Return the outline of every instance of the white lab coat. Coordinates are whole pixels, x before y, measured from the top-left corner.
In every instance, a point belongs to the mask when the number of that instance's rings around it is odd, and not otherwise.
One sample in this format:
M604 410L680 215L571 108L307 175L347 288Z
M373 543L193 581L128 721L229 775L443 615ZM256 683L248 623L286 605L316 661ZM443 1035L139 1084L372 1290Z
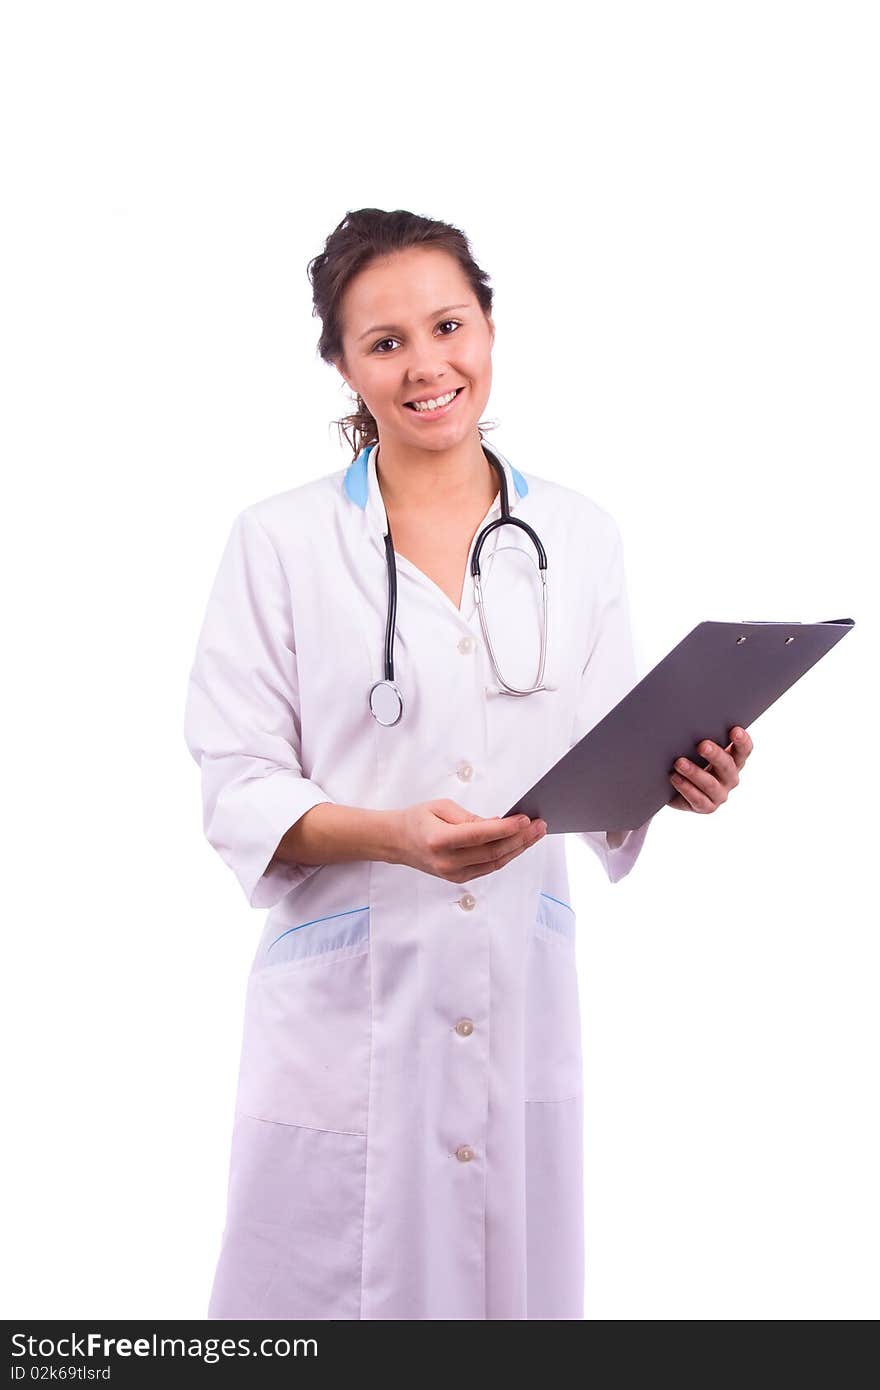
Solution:
M568 487L520 472L486 440L504 466L511 512L535 529L547 551L549 592L548 690L522 698L499 694L485 647L468 567L460 609L410 561L399 555L395 676L406 701L400 724L380 727L367 708L369 686L383 676L387 591L384 511L371 447L346 468L247 506L234 521L210 596L188 687L184 737L201 770L205 835L236 876L251 907L269 910L249 974L231 1150L226 1221L207 1317L218 1319L579 1319L583 1317L582 1071L574 912L569 899L564 836L548 835L501 870L460 884L385 861L267 867L286 829L321 800L383 810L446 797L483 816L500 816L637 681L619 530L604 508ZM504 678L516 685L533 684L539 652L540 589L532 541L519 527L495 529L483 546L481 567L490 633ZM633 868L650 821L611 850L604 832L581 833L613 883ZM482 523L501 513L497 498Z

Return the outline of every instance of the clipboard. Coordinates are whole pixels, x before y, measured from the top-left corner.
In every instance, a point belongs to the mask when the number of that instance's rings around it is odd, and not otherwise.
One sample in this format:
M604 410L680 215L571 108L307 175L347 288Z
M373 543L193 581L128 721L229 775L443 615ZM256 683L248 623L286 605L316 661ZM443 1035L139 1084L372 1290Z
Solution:
M732 726L747 727L788 690L854 626L854 619L843 618L814 623L745 621L741 622L705 621L698 624L641 681L504 814L525 814L546 821L548 834L575 831L626 831L640 827L677 794L667 777L677 757L684 754L702 768L710 762L695 752L697 744L708 738L726 749Z

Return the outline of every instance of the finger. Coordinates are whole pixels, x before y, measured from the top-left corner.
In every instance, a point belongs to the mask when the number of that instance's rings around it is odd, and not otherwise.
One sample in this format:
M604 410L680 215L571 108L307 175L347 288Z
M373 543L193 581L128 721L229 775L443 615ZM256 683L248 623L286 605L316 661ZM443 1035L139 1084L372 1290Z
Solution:
M670 774L670 779L677 790L684 792L686 785L690 784L716 805L726 798L726 790L712 770L701 768L687 758L682 757L675 760L675 765Z
M519 834L530 824L530 817L523 815L517 815L501 818L482 818L455 825L444 838L443 847L449 850L455 850L488 844Z
M753 748L753 741L745 729L741 726L736 726L730 731L732 755L738 769L743 767Z
M512 837L506 836L484 843L452 851L449 855L453 869L486 866L486 871L517 855L541 838L546 831L546 823L536 820Z
M693 810L705 813L714 811L720 802L715 799L697 786L685 776L673 770L669 775L670 780L678 793ZM716 789L720 789L720 785L716 779L712 779Z
M499 833L497 827L501 827L501 833L509 833L521 823L527 823L532 819L523 813L517 813L504 817L484 817L470 811L451 799L442 799L427 803L430 813L445 826L453 827L465 834L476 831L478 827L492 827L495 835Z
M703 740L697 750L709 763L709 768L699 769L694 763L690 766L705 776L715 777L725 789L729 790L736 786L738 781L738 769L731 752L721 748L709 740ZM702 778L696 779L690 768L682 769L688 777L695 781L698 786L708 791L708 785Z
M535 842L543 837L541 833L534 834L527 832L525 838L526 842L507 853L502 854L499 858L469 866L464 872L468 873L468 878L461 877L458 881L468 881L469 878L482 876L502 868Z
M667 804L670 809L675 809L689 812L695 809L685 797L679 791L673 791ZM670 774L670 783L672 780L672 774Z

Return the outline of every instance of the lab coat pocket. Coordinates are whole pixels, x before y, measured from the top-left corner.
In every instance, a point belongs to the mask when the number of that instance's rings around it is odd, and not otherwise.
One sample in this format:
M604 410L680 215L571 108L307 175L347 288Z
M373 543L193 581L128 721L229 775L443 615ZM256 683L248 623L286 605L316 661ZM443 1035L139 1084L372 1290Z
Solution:
M532 1101L564 1101L582 1093L582 1067L580 1009L575 950L575 915L570 907L542 892L535 920L528 938L526 969L525 1068L525 1099Z
M366 1177L366 1136L279 1124L269 1124L240 1113L235 1120L230 1161L227 1218L207 1315L211 1320L280 1319L356 1319L360 1317L364 1197Z
M238 1112L263 1120L355 1134L366 1134L370 1055L370 952L368 938L350 944L255 969L249 977L237 1102Z

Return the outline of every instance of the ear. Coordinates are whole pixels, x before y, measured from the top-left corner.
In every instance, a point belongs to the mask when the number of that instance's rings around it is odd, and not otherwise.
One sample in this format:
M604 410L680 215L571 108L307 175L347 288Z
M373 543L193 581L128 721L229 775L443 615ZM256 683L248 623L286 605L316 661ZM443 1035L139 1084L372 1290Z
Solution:
M490 351L494 344L495 330L494 321L490 313L486 315L490 333Z
M333 359L333 364L348 387L351 392L356 395L357 393L356 389L349 378L344 369L344 358Z

